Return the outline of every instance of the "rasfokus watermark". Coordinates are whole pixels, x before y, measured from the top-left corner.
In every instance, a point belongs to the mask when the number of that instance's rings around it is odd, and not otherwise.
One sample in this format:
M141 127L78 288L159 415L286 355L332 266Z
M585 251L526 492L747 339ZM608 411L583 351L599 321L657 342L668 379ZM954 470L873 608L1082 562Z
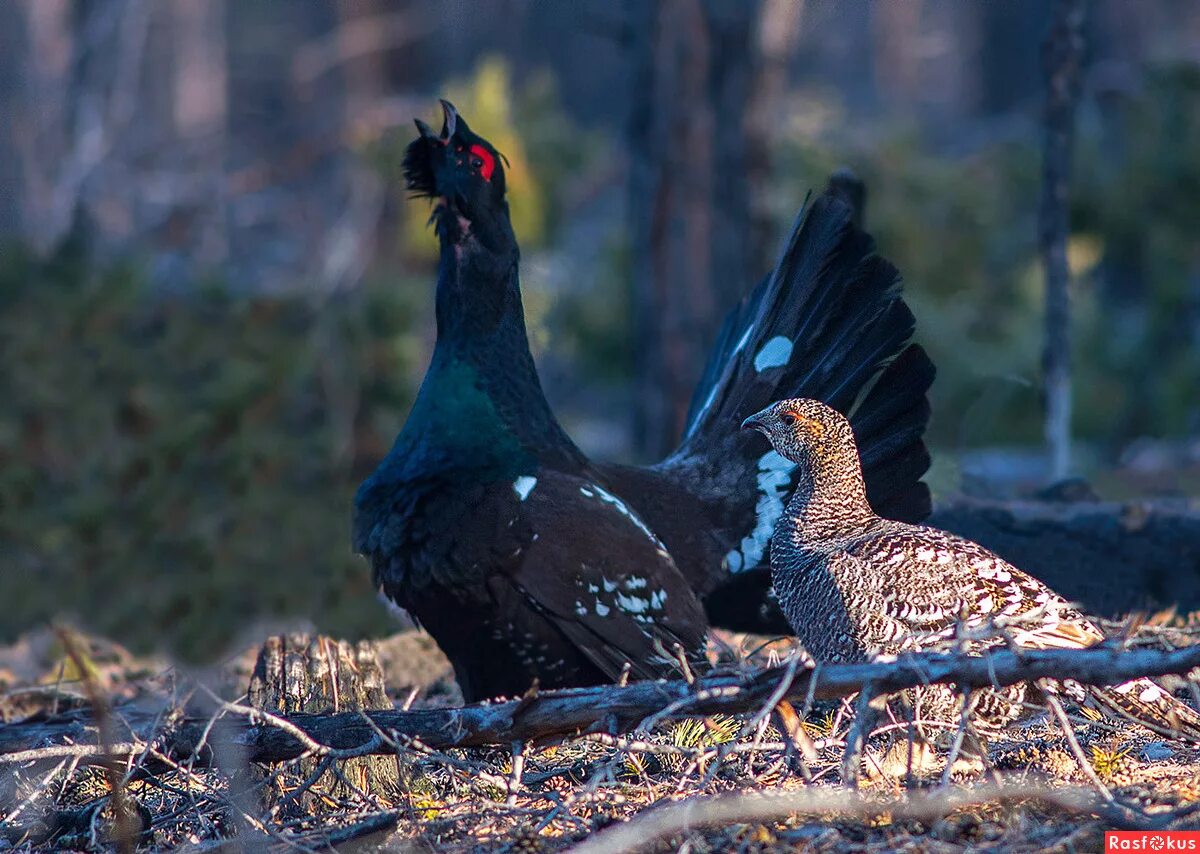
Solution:
M1104 852L1200 852L1200 831L1105 831Z

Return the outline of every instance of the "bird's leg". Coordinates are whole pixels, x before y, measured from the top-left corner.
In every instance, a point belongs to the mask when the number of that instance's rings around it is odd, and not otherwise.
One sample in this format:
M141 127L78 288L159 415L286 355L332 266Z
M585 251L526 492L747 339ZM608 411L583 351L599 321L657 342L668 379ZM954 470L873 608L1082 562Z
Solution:
M1097 788L1103 798L1110 803L1114 802L1114 797L1109 789L1100 778L1084 753L1076 737L1068 717L1056 693L1049 686L1044 684L1048 680L1039 680L1039 684L1047 704L1057 720L1063 732L1067 742L1077 762L1084 773Z
M808 765L809 761L815 762L818 757L816 749L803 727L800 717L790 702L781 700L775 707L772 713L775 725L785 736L785 762L792 773L797 773L807 782L811 782L812 776Z
M906 759L905 782L906 788L912 788L916 782L913 773L913 765L916 746L916 738L917 734L916 725L916 709L914 704L902 698L902 705L907 713L906 744L907 750Z
M681 644L675 643L673 646L673 652L675 657L679 664L682 673L687 684L692 685L695 681L695 677L692 671L684 649Z
M515 806L517 795L521 788L525 759L525 744L520 741L514 741L511 746L512 750L512 759L511 772L506 802L507 806Z
M963 691L960 712L960 721L951 746L941 780L941 785L945 787L949 784L952 772L962 750L965 741L970 733L970 717L979 701L979 693L971 690Z
M887 696L875 697L874 685L868 684L861 689L855 708L855 717L847 737L841 772L843 783L854 789L858 788L863 749L878 712L886 703Z

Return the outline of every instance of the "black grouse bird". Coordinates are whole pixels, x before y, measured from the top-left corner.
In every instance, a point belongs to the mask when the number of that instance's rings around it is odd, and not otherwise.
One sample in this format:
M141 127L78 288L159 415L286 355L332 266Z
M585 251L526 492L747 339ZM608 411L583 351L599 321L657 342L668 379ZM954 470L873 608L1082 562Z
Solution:
M769 596L768 541L791 487L793 466L773 452L765 453L737 429L745 415L784 395L806 394L851 412L863 443L871 501L884 516L916 521L929 512L929 492L921 480L929 461L922 439L929 412L925 394L935 372L923 350L910 342L915 319L900 297L897 270L873 252L873 241L851 223L851 210L831 195L819 196L802 212L775 270L728 316L695 394L684 438L670 458L646 468L589 461L562 430L545 399L529 349L519 287L517 245L508 214L503 157L443 100L444 126L438 135L421 121L403 162L408 188L437 201L432 217L441 247L436 299L437 347L411 412L393 448L357 493L354 546L370 558L380 594L414 615L448 655L467 700L524 692L536 679L543 688L602 683L630 668L634 678L668 674L679 654L699 654L710 622L736 629L787 633L787 624Z
M745 420L744 426L764 432L779 455L797 464L798 483L772 539L771 568L779 603L802 644L818 662L852 662L922 650L944 649L965 641L968 653L1004 642L992 629L1004 630L1015 644L1035 648L1086 648L1105 640L1098 628L1058 594L978 544L940 530L881 518L870 505L851 423L837 411L815 400L794 399L778 402ZM1125 716L1163 735L1200 740L1200 715L1145 678L1110 688L1086 688L1070 681L1056 689L1094 708ZM1027 686L1017 685L1003 690L981 692L975 711L985 731L1008 723L1020 714ZM918 691L922 719L957 720L960 706L949 686L934 686Z

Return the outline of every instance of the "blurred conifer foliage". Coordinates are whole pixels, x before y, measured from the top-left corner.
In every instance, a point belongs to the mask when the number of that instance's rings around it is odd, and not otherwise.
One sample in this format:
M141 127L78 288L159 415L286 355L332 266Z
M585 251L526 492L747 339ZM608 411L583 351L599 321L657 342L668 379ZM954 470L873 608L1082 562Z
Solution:
M424 288L370 279L354 294L316 304L300 296L230 298L215 288L185 297L153 294L130 268L93 272L78 265L69 249L47 263L5 252L0 287L0 473L0 639L59 614L76 615L86 626L142 648L163 646L196 658L211 658L260 618L299 617L351 636L389 625L372 600L367 570L348 547L351 497L363 470L384 453L410 400L422 346L411 333L412 301Z

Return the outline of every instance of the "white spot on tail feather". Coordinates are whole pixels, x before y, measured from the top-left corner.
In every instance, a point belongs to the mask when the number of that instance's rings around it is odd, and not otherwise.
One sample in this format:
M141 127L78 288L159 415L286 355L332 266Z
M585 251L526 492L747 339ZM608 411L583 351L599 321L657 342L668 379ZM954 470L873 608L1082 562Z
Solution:
M754 529L742 540L739 546L727 553L725 560L730 572L737 572L754 568L759 564L784 508L795 464L790 462L773 450L763 455L758 462L758 485L759 495L756 505L756 521Z
M754 365L756 372L760 373L770 368L785 366L790 359L793 348L793 342L784 336L775 336L766 342L755 356Z
M537 478L532 476L519 476L513 482L512 487L521 502L525 501L537 483Z

